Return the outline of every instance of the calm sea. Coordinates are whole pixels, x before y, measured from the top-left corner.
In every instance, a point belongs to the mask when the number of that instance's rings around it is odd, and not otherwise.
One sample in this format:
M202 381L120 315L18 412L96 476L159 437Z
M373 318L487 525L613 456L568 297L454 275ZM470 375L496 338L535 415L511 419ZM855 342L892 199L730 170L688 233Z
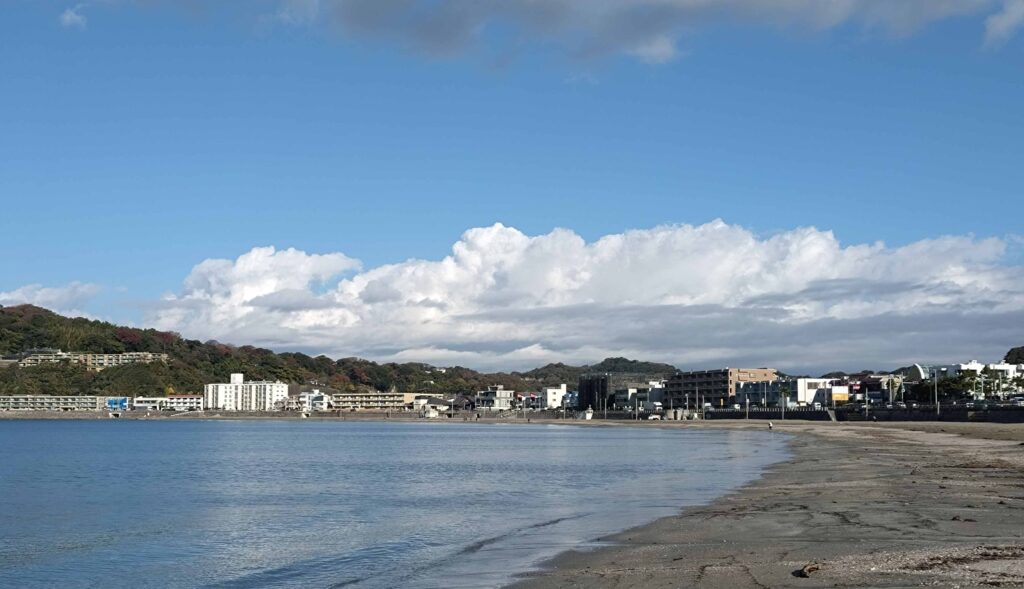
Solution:
M221 587L496 587L563 550L594 545L596 538L675 513L683 506L704 503L757 477L764 467L787 457L782 436L768 432L526 425L288 421L0 421L0 587Z

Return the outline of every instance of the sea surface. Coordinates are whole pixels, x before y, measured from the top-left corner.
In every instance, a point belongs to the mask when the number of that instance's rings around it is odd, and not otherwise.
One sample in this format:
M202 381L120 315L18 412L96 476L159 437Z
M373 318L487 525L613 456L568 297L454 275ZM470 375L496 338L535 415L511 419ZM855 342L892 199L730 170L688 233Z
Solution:
M177 587L249 588L254 587L497 587L564 550L597 546L600 537L676 513L684 506L705 503L758 477L764 467L788 457L783 436L772 432L538 425L291 421L0 421L0 587L122 588Z

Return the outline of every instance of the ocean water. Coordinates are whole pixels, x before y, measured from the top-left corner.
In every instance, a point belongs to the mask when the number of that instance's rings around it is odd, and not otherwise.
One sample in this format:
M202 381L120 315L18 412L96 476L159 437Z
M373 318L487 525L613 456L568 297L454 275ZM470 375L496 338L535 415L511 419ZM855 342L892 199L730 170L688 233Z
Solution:
M104 588L189 587L243 588L258 587L497 587L564 550L597 545L602 536L676 513L684 506L705 503L756 478L765 466L787 458L783 436L771 432L535 425L293 421L0 421L0 587L100 587Z

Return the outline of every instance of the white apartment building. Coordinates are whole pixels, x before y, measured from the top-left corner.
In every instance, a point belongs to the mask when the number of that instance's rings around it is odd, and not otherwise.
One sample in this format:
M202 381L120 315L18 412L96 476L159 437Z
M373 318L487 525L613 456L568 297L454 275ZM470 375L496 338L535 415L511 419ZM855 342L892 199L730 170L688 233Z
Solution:
M204 397L200 395L170 395L165 397L136 397L133 399L132 406L135 410L155 410L192 411L202 411L204 407Z
M208 409L217 409L227 411L271 411L282 407L287 403L288 395L288 385L279 381L275 382L263 381L245 382L243 373L233 373L230 377L230 383L223 383L207 384L204 388L204 406Z
M540 397L541 399L542 408L550 409L559 408L562 406L562 402L567 392L567 385L563 383L558 387L546 387L542 388Z

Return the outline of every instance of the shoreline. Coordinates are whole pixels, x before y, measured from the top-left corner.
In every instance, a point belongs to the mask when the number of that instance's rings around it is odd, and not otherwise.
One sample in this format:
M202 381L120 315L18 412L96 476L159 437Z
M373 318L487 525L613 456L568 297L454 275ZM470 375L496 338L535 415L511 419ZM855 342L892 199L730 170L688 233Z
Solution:
M758 480L711 503L601 539L611 544L594 550L563 552L508 586L515 589L643 587L818 587L999 586L1024 587L1024 425L973 423L851 424L776 422L775 431L790 434L791 459L768 467ZM765 424L707 422L685 426L730 429L765 428Z

